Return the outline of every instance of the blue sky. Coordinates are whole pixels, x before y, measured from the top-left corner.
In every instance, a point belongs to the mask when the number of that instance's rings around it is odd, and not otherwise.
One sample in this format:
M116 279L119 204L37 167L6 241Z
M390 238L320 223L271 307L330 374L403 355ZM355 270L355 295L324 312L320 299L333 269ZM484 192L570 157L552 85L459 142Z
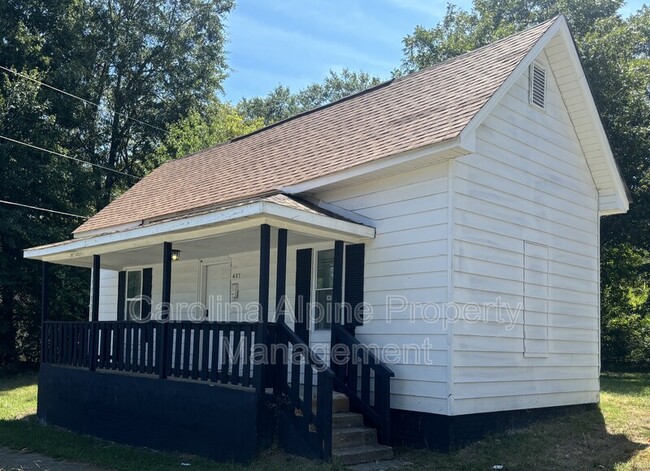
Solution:
M418 25L433 27L445 13L447 2L438 0L238 0L235 9L227 20L229 65L233 70L224 85L227 100L235 102L244 97L264 95L279 84L288 85L294 92L313 82L321 81L330 69L337 70L347 67L353 70L363 70L385 79L389 78L392 70L399 66L402 55L402 39ZM626 15L641 8L643 0L629 1L622 13ZM468 10L471 0L459 0L451 2Z

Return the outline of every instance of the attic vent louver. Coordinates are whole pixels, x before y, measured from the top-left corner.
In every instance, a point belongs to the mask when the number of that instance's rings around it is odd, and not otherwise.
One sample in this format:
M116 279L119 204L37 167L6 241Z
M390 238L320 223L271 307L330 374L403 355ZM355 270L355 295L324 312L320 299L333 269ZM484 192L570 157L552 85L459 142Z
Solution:
M530 77L530 102L535 105L543 109L545 108L546 75L546 70L542 65L535 63L531 64Z

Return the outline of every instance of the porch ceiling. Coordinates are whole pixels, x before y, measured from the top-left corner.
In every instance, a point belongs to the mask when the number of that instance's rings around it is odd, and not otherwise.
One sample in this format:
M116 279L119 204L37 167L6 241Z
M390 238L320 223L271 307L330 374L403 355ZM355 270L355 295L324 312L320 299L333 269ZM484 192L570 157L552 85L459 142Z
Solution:
M120 269L124 267L159 263L162 259L162 242L172 242L174 249L181 249L181 258L187 260L223 256L234 253L259 249L259 226L265 223L277 228L286 228L289 232L289 243L293 245L311 243L324 240L341 240L349 242L357 242L373 238L375 234L374 228L346 220L331 214L293 205L285 205L276 197L270 197L210 212L158 222L117 232L78 239L27 249L24 254L26 258L73 266L92 267L92 255L101 255L103 268Z

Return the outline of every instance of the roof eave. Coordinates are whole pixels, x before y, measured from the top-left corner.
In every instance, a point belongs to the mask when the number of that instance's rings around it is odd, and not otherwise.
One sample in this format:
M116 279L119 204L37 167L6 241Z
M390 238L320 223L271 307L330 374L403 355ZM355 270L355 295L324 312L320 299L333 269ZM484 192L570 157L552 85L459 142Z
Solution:
M74 259L124 250L131 250L164 242L186 241L224 234L264 224L268 224L321 238L342 240L348 242L361 242L375 237L375 228L325 215L289 207L266 201L258 201L244 206L152 224L97 236L71 240L61 243L29 248L24 251L25 258L63 264Z

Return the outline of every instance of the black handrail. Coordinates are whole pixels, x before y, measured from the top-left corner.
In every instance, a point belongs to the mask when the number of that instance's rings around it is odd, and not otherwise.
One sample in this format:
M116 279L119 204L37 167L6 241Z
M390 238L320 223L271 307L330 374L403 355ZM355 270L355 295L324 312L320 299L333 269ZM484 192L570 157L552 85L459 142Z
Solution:
M285 371L277 375L279 389L286 394L290 401L293 420L305 435L316 447L322 459L327 460L331 459L332 437L332 399L334 371L313 352L306 343L281 320L276 323L276 344L284 344L291 347L291 357L293 361L281 362L277 366ZM304 359L303 386L302 398L300 392L301 381L300 362L295 361L297 353ZM316 398L315 409L313 402L313 374L315 369L317 373ZM287 378L287 362L291 368ZM317 440L313 440L313 435L317 435Z
M349 397L352 408L361 413L365 420L378 430L378 442L386 445L390 445L390 378L395 376L393 371L388 367L380 362L369 349L341 325L333 324L332 329L333 349L338 343L347 346L348 355L343 358L332 358L335 374L335 386ZM374 379L374 388L371 388L371 379ZM371 394L374 389L374 401L371 400ZM371 378L371 369L374 373L374 378ZM336 362L343 360L342 365Z

